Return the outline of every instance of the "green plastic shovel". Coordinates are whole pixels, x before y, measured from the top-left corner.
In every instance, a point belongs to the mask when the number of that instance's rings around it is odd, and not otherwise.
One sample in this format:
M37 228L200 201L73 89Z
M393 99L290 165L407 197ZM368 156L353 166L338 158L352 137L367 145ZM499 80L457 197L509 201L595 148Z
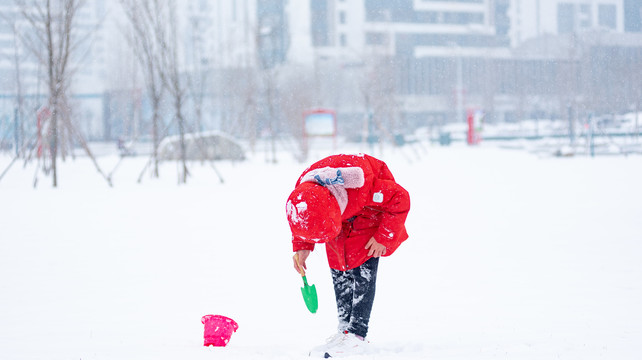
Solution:
M296 262L298 270L302 277L304 285L301 289L304 301L308 309L312 313L316 313L318 306L318 299L315 285L308 285L307 280L304 269L299 265L298 254L295 254L294 258Z

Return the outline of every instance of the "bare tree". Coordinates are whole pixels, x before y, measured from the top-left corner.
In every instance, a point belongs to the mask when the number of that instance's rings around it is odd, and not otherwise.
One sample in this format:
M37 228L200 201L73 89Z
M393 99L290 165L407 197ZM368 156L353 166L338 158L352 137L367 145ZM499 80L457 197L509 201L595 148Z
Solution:
M224 69L218 71L217 82L221 85L216 88L219 106L222 110L221 121L222 130L234 135L249 139L250 149L254 153L258 136L257 131L257 120L259 103L258 80L257 70L253 68L247 67L245 68Z
M26 31L21 38L26 47L36 56L45 69L48 92L48 106L51 116L46 129L47 146L51 163L53 186L57 188L57 158L60 150L63 159L71 144L72 139L76 139L81 145L92 160L99 173L111 184L109 178L102 172L83 137L74 127L71 120L71 110L68 99L68 95L73 73L71 66L72 59L77 50L80 43L85 39L79 33L76 24L78 12L84 4L84 0L48 0L44 1L32 0L16 0L16 4L20 7L23 16L31 27L31 31Z
M177 125L179 134L179 156L181 167L179 174L179 183L186 183L189 172L187 166L187 148L185 136L189 130L194 131L186 121L184 113L188 102L189 95L192 95L196 114L199 119L197 126L200 130L200 121L205 85L205 79L199 77L204 72L192 74L185 73L179 62L179 50L180 45L178 39L179 29L177 15L176 0L120 0L127 17L132 26L133 31L129 41L137 56L143 68L147 90L152 100L154 149L153 155L154 167L154 173L158 178L158 153L161 139L165 136L170 125ZM173 119L164 129L160 129L160 109L165 96L170 97L174 111ZM207 152L202 142L197 139L195 143L204 161L207 157ZM211 161L210 166L215 170L222 183L223 179L214 165ZM198 81L191 78L199 76Z
M180 157L182 172L179 176L179 182L186 183L189 172L187 167L186 158L186 146L185 141L186 125L183 113L183 107L185 102L187 89L180 71L178 59L179 45L177 36L178 30L176 1L172 0L167 0L167 6L161 9L160 15L165 17L165 22L157 26L155 30L157 41L161 49L161 70L160 75L172 98L174 107L174 119L178 125L180 148Z
M284 118L286 127L297 142L298 150L293 150L298 153L297 158L301 161L305 160L308 154L308 145L305 139L302 117L305 112L312 109L316 104L314 100L314 81L311 69L303 67L289 66L284 69L282 77L279 83L279 90L277 102Z
M196 131L203 131L203 108L207 86L209 80L209 63L203 63L204 59L205 47L202 33L206 23L204 19L199 18L195 16L191 16L189 20L190 46L192 50L190 59L191 63L190 65L191 69L187 76L187 86L189 95L194 110Z
M369 60L365 61L366 66L360 88L367 114L369 114L368 121L373 121L367 126L376 128L380 135L392 141L398 115L398 105L396 101L396 96L393 59L387 56L373 55ZM368 133L375 129L369 128ZM379 140L381 146L381 137Z
M152 110L152 128L151 133L153 145L152 155L153 167L152 173L154 177L159 177L158 164L158 149L161 139L164 134L160 134L160 110L165 88L163 84L161 70L161 46L157 43L158 38L155 31L163 26L164 2L156 0L119 0L132 27L132 32L127 38L141 66L147 94L150 98Z

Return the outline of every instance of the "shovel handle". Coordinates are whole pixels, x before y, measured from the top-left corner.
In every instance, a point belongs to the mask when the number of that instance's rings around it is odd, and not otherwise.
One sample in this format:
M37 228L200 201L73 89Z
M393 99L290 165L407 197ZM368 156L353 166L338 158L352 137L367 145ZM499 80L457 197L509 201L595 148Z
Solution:
M299 260L298 253L295 253L294 257L295 263L299 272L302 277L305 277L305 271L301 266L299 262Z

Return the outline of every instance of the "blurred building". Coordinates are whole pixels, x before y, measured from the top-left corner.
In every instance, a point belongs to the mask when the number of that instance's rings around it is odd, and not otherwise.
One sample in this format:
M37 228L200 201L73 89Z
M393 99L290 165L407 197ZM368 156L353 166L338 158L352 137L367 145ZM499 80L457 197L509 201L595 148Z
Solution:
M293 66L312 74L316 85L304 87L316 101L315 105L337 109L341 131L357 131L365 119L373 119L387 126L405 129L463 121L467 109L482 109L487 112L489 121L513 121L534 116L565 117L572 112L577 116L583 111L608 111L608 103L619 109L630 109L635 102L637 65L642 63L641 18L642 0L200 0L196 1L176 1L181 72L191 75L191 85L200 86L199 95L205 98L200 114L188 113L189 117L202 116L197 129L220 129L222 124L247 118L253 113L265 112L263 73L268 72L288 76ZM146 103L143 85L136 60L122 37L127 20L116 1L88 0L78 19L79 35L89 37L78 49L72 91L78 104L79 127L88 138L114 140L123 134L131 137L146 131L139 125L145 118ZM32 110L42 104L45 87L40 64L18 40L10 22L0 21L0 135L5 137L14 115L17 75L21 78L21 93L32 100ZM5 19L15 18L18 32L28 28L12 1L0 1L0 11ZM260 123L250 122L239 127L258 127ZM16 71L16 54L21 72ZM572 79L590 77L580 82Z
M293 35L290 30L287 17L285 0L203 0L199 1L178 2L178 10L186 20L181 22L180 29L184 35L184 63L186 71L197 67L224 68L243 68L254 67L271 68L286 61L290 39Z
M621 33L625 31L625 0L511 0L509 15L511 20L510 33L512 46L517 46L527 40L546 35L557 35L598 30Z
M257 65L256 46L257 22L257 0L202 0L196 1L179 2L180 9L185 12L188 19L185 28L190 37L195 37L198 41L188 41L184 43L186 49L185 53L188 58L195 51L200 53L201 65L213 68L232 67L252 67ZM190 59L185 62L190 64Z
M320 0L310 2L310 22L311 42L316 60L333 59L343 62L348 69L378 58L389 57L395 80L394 92L395 102L394 121L409 127L450 122L463 122L467 109L482 109L487 112L489 121L514 121L532 116L565 117L572 112L576 118L601 107L596 83L586 78L599 73L604 82L609 65L605 56L610 53L614 62L623 66L610 72L614 79L621 79L627 83L633 81L620 74L635 70L634 64L641 62L640 51L642 44L639 37L624 34L635 29L639 20L639 1L609 0L448 0ZM365 108L335 101L343 117L357 122ZM633 101L634 95L629 93L620 104ZM378 71L387 71L384 66L376 65ZM572 81L573 77L585 80Z
M362 71L368 73L387 72L395 78L395 102L387 105L387 115L377 121L395 123L394 127L402 127L409 123L440 123L457 120L464 121L465 99L468 91L464 74L469 68L467 58L505 58L510 56L509 20L508 16L509 0L462 0L446 1L424 0L419 1L407 0L320 0L310 2L310 24L311 42L317 66L331 60L343 63L343 67L348 72ZM384 101L375 94L363 94L374 104L354 105L359 99L349 98L342 103L335 104L343 118L354 123L351 127L356 127L366 112L376 112L373 108ZM384 78L371 76L367 88L386 86ZM365 87L357 84L354 88Z
M396 0L392 1L376 0L346 1L336 0L310 1L312 43L318 56L364 56L374 50L392 56L421 56L438 53L450 53L455 45L463 48L508 46L507 25L505 18L508 2L488 0L428 1Z

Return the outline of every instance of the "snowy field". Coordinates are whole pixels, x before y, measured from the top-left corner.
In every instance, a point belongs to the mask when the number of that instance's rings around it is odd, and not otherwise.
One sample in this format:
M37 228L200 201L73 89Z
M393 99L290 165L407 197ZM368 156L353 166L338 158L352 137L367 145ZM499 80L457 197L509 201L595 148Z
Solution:
M297 163L289 154L279 154L277 165L266 163L263 152L242 163L216 163L226 182L221 185L210 165L192 164L188 185L177 186L177 163L163 164L160 181L145 176L141 184L135 183L147 159L143 157L125 159L115 173L111 189L84 157L61 164L58 189L51 189L51 180L39 174L39 188L32 188L35 168L16 163L0 183L0 359L92 360L307 359L307 351L335 332L336 314L330 276L323 247L318 247L309 260L308 280L317 286L320 302L317 314L308 313L300 294L301 279L292 267L289 230L284 213L284 202L306 164ZM642 359L642 156L575 157L571 158L538 157L524 151L500 149L487 143L472 149L456 143L452 146L372 153L386 161L399 183L411 192L412 206L407 225L410 237L393 256L382 260L369 338L376 351L361 359ZM237 320L239 328L226 348L203 348L203 314L221 314ZM102 156L97 161L108 173L119 159L115 156ZM5 169L11 158L0 154L0 171Z

